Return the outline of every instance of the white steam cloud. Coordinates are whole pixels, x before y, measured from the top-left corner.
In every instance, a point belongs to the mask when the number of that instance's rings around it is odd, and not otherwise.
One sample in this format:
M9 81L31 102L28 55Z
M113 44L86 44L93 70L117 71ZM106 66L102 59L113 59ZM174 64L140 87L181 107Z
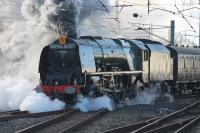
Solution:
M0 34L0 63L1 67L0 72L0 110L11 110L16 109L29 110L30 112L45 111L53 109L58 109L63 107L63 103L56 101L51 101L44 95L40 94L36 94L32 92L33 88L37 85L39 80L38 69L39 56L43 47L51 43L58 38L59 33L59 29L58 27L59 23L72 24L74 23L75 30L78 34L84 31L83 27L81 28L83 31L79 31L78 25L89 18L90 15L96 15L96 21L100 19L101 15L103 15L102 11L98 12L98 9L93 12L93 8L99 8L99 3L88 0L23 0L21 8L21 16L25 18L20 21L16 21L11 24L9 29ZM69 12L73 7L74 11L71 11L73 17L69 18L64 13ZM108 0L101 0L102 3L109 4ZM7 8L10 2L3 1L8 5L4 6ZM18 8L16 9L12 8L12 3L9 9L18 10ZM88 5L94 7L89 9ZM36 105L42 105L40 107ZM89 19L88 22L91 23ZM46 108L41 108L44 106ZM36 109L40 108L40 110Z
M1 79L0 82L1 83L0 86L0 111L13 110L17 110L19 109L23 111L28 111L31 113L42 112L47 111L58 110L63 109L65 105L63 102L56 100L52 101L45 95L41 93L37 93L33 91L34 85L28 81L23 79L19 80L15 80L7 77L8 78Z
M132 105L147 104L154 104L154 103L156 99L159 95L158 93L154 92L150 91L152 92L148 91L144 91L142 92L137 94L137 95L134 99L129 101L130 100L126 101L126 105Z
M15 22L10 26L9 30L5 31L4 33L0 34L0 53L1 57L0 64L2 64L1 75L7 75L17 77L22 77L29 80L34 80L36 83L38 78L37 70L39 58L41 51L44 46L49 44L58 38L59 27L58 27L60 23L69 24L74 24L76 29L78 33L81 32L85 33L85 30L82 26L81 29L83 30L78 32L79 26L84 21L91 23L90 18L92 15L96 22L97 20L101 21L101 17L104 13L104 11L96 9L102 9L98 2L99 1L92 2L89 0L29 0L25 0L22 2L21 13L24 18L24 22ZM71 11L71 19L67 16L66 12L68 12ZM108 0L100 0L107 5L109 4ZM73 7L74 11L70 10Z
M33 87L28 81L23 79L19 80L15 80L10 78L5 78L0 80L0 111L10 110L14 110L19 109L19 106L23 100L25 96L29 94L30 91L31 93L31 88Z
M104 96L96 98L91 98L80 96L79 102L80 100L80 102L75 105L75 109L81 109L79 110L83 112L96 111L102 108L106 108L110 111L114 110L113 109L113 106L112 101L108 96Z
M64 108L65 107L65 103L62 102L56 99L52 101L52 100L48 99L50 98L45 95L46 94L33 92L31 94L26 97L25 98L20 105L20 110L24 111L28 110L31 113L43 112L56 110L60 110Z
M136 96L134 99L125 101L125 105L131 106L132 105L137 105L146 104L150 105L154 104L157 99L158 101L158 98L160 98L166 101L167 102L173 102L174 99L172 95L168 93L164 93L164 94L161 93L161 89L160 86L153 86L155 87L146 88L142 91L138 91L138 92Z

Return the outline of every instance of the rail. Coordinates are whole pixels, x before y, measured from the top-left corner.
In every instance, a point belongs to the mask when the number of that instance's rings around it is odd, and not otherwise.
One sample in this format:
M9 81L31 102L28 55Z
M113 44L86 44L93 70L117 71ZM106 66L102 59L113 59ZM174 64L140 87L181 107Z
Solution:
M179 110L169 114L151 119L140 122L127 125L104 131L102 132L105 133L119 133L124 132L141 133L161 133L164 131L168 131L168 130L180 128L176 131L176 133L180 133L185 131L187 130L197 123L200 122L200 113L194 113L192 118L188 118L180 121L178 122L171 123L166 125L166 124L162 126L161 124L162 124L171 118L172 118L179 115L177 114L181 114L186 112L187 111L188 111L199 104L200 104L200 100L199 100L195 102L194 103ZM188 112L188 116L192 114Z
M56 117L49 120L44 121L35 125L31 126L16 132L14 133L28 133L35 132L41 129L45 128L58 122L63 120L67 117L68 117L76 112L76 110L72 110L70 111L69 111Z
M61 133L71 133L71 132L76 130L87 124L93 120L97 118L103 114L109 111L106 109L102 109L98 111L93 114L87 118L83 120L76 124L72 125L72 126L67 128L60 132Z
M7 121L15 119L30 118L45 116L57 114L64 113L67 111L70 111L68 110L58 110L56 111L52 111L37 113L30 114L26 111L21 112L17 113L16 112L12 113L14 112L8 113L0 114L0 122L5 121ZM6 115L4 114L9 115L11 116L5 116L1 117L2 115Z

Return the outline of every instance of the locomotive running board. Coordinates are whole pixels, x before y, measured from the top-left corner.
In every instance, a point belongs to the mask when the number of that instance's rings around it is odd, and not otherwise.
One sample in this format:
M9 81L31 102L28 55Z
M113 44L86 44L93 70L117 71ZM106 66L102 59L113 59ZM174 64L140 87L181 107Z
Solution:
M142 74L142 71L118 71L116 72L98 72L86 73L86 75L135 75Z

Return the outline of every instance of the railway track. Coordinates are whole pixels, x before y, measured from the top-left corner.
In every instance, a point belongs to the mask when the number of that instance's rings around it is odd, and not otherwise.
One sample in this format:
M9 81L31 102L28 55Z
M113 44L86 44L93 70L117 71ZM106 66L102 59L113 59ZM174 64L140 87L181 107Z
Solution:
M107 109L101 109L97 111L92 113L83 113L79 111L75 110L72 110L62 114L56 117L42 122L35 125L33 125L24 129L20 130L14 133L38 133L36 132L48 133L52 132L52 133L60 131L60 133L69 133L76 130L82 128L80 127L84 126L89 123L93 120L97 118L108 111Z
M24 111L14 110L12 111L0 112L0 115L10 115L8 114L13 115L17 115L24 114L28 114L28 111Z
M200 97L200 93L194 94L190 93L192 94L189 94L177 95L172 96L176 99L180 99L193 98L199 98Z
M103 131L103 133L130 133L128 132L135 133L166 133L170 132L181 133L185 132L189 129L190 129L196 124L200 122L200 105L200 99L192 104L181 109L172 113L162 116L147 120L132 124L128 125L127 125L113 129L107 130L108 131Z
M15 111L1 112L0 115L0 122L2 122L16 119L29 118L33 118L47 116L57 114L65 113L66 111L70 111L68 110L64 109L66 110L62 110L52 111L46 112L36 113L30 114L26 111L21 111L17 110Z
M6 121L10 122L10 120L16 120L26 118L35 118L37 119L44 116L44 119L38 120L39 122L37 123L39 123L45 119L51 119L56 117L60 115L68 112L73 110L65 110L46 112L42 113L28 114L28 112L26 111L13 110L15 111L1 112L0 113L0 122L2 122ZM177 128L178 131L178 127L182 130L186 130L199 121L198 115L198 111L194 111L192 112L188 112L188 113L192 114L192 117L186 118L182 120L164 124L166 125L160 125L158 128L156 125L154 129L150 129L144 132L151 133L155 132L157 133L162 132L168 130L174 130L175 132L174 128ZM131 132L136 130L157 120L165 116L160 116L162 117L159 117L148 120L143 121L138 123L127 125L123 127L118 128L107 131L103 131L106 132L111 132L118 133L118 132L122 133L127 132ZM70 124L66 126L61 126L58 131L62 131L59 133L70 132L80 128L79 127L83 126L88 123L85 123L85 124L81 122L82 121L91 115L93 114L89 113L84 116L84 113L80 121L73 122ZM182 99L183 97L188 98L192 98L194 95L197 99L198 95L199 94L189 94L187 95L181 96L177 96L177 100L178 98ZM80 115L78 111L76 111L70 115L66 116L66 118L64 119L71 121L71 119L73 120L74 118L69 118L76 116L76 114ZM19 129L22 129L36 123L29 122L29 124L26 124L28 125L23 127L18 126L17 130L15 129L14 131L22 131ZM43 132L50 132L46 129L48 126L48 124L47 125L45 129L45 126L41 128L42 133ZM182 129L181 128L187 124L191 124L189 125L188 125ZM58 124L61 121L63 120L58 120ZM38 131L37 130L33 132L40 132ZM50 117L45 117L45 116L49 116ZM50 125L55 125L53 124L49 124ZM72 125L74 126L72 129ZM87 121L90 122L90 121L91 120ZM191 109L193 108L192 106Z

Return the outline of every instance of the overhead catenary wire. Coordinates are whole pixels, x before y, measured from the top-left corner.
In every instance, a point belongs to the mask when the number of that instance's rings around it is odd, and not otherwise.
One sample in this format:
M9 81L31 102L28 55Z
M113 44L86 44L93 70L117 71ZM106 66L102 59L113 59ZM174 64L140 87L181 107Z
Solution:
M150 26L154 26L166 28L170 28L170 26L162 25L151 24L143 23L130 23L132 24L145 25Z
M146 7L146 6L145 4L141 4L135 3L131 1L125 0L114 0L117 1L126 3L128 4L124 6L130 6L130 7L133 6L141 6ZM176 5L177 5L192 6L190 5L196 6L200 4L200 3L192 3L194 4L188 3L183 3L185 4L181 3L176 3ZM9 1L11 0L7 1L14 4L11 5L14 6L14 5L17 6L21 6L22 3L17 1ZM174 6L174 4L157 4L153 2L151 2L151 5L161 6L159 5L166 6ZM58 5L44 3L47 5L57 7L60 5ZM104 4L105 7L116 7L116 5L106 5ZM81 6L91 7L93 6L87 5L83 5ZM121 7L125 5L123 4L118 6L120 6ZM8 4L9 7L11 4ZM5 4L4 5L5 7Z
M184 15L179 9L176 5L175 6L178 11L182 16L189 25L191 28L191 30L192 28L195 33L196 31L194 28L187 19Z
M155 3L151 1L151 4L149 5L155 5L158 7L155 7L151 10L150 11L158 10L168 12L174 15L179 15L176 13L179 13L179 11L178 12L170 10L161 6L159 5L161 4L155 4ZM181 11L189 11L195 9L200 9L199 7L191 7L186 9L180 10ZM192 16L188 16L186 17L190 17ZM175 5L177 5L176 3ZM183 3L183 5L184 5L184 4ZM174 5L173 4L173 6L174 6ZM197 19L198 19L198 18L197 17Z
M139 6L139 5L135 3L132 5L123 5L125 4L117 6L116 5L112 6L114 5L107 5L103 4L103 7L104 8L108 9L105 7L114 7L112 8L117 7L124 7L122 8L126 7ZM170 13L175 14L174 11L171 11L164 8L159 7L157 8L152 9L152 12L154 10L158 10L170 12ZM46 4L44 5L47 6L54 6L58 7L58 5ZM87 5L81 5L89 8L93 8L92 7L94 8L93 6ZM105 11L105 9L103 9L102 8L102 7L95 10L101 9L102 11ZM112 12L114 11L109 11L109 13ZM4 5L0 5L1 6L6 6ZM10 6L14 6L12 5L7 5ZM15 5L18 6L22 6L20 5ZM118 0L121 1L123 0ZM25 5L28 6L30 5ZM106 12L108 11L107 9ZM187 16L190 17L192 16ZM156 3L155 5L157 5ZM94 7L96 8L98 7ZM68 10L70 10L69 8ZM188 8L187 10L189 10ZM194 18L193 16L192 18Z
M200 7L192 7L190 8L186 8L188 9L179 10L182 12L195 9L200 9Z
M132 25L133 25L139 29L145 31L145 32L150 34L156 37L158 37L158 38L163 40L169 43L170 43L170 41L158 35L146 30L147 29L141 28L142 27L135 25L133 22Z
M199 19L191 16L187 16L187 17L194 18L194 19ZM172 12L172 11L169 11L169 12ZM84 12L81 12L83 14ZM131 13L130 15L132 15ZM165 10L165 9L162 9ZM153 15L156 16L156 15ZM98 10L98 9L97 9ZM154 9L153 10L154 10ZM128 14L127 14L128 15ZM145 15L144 16L145 16ZM186 16L186 15L185 16Z
M146 7L148 5L146 5L135 3L129 0L116 0L119 1L126 3L128 5L121 4L123 5L119 5L119 7L128 8L132 8L134 6L142 7ZM100 10L99 9L105 12L106 12L106 11L103 6L98 6L100 7L96 10ZM110 7L114 7L114 8L118 6L114 5L105 5L105 4L103 5L107 8ZM18 6L22 6L17 3L19 3L20 2L13 1L13 5L16 4L16 5L18 4ZM45 5L48 6L56 7L59 5ZM92 6L85 4L87 5L82 5L89 8L90 7ZM166 5L168 4L156 4L158 5ZM176 4L179 5L187 5L185 4ZM154 15L155 17L159 17L158 15ZM153 5L157 5L153 3L152 3L150 4ZM110 10L110 14L111 13L114 11ZM176 14L175 15L180 17L180 15ZM130 14L126 14L128 15L132 15L131 12ZM37 20L35 21L40 21L41 23L41 20ZM188 16L184 15L186 16L184 17L190 17ZM26 18L25 19L26 20L30 20ZM24 18L20 18L23 20ZM19 18L18 18L19 20L21 19ZM105 28L107 27L102 27ZM83 11L82 13L84 13ZM122 12L121 14L123 14ZM146 16L148 16L147 14ZM197 17L196 19L198 19ZM101 27L100 25L99 27ZM121 30L123 30L122 28ZM14 17L13 18L14 20Z
M101 0L98 0L98 1L103 8L104 8L107 13L111 13L110 12L105 5Z

